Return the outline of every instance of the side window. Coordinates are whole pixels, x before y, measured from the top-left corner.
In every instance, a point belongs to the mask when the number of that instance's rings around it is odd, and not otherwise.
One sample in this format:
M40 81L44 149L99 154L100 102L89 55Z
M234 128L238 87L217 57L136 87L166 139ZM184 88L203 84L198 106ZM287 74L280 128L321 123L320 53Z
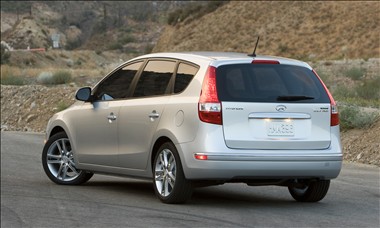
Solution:
M107 78L100 84L95 93L96 99L101 100L107 100L120 99L127 98L130 86L134 77L141 66L143 62L136 62L138 63L133 63L124 67L119 69Z
M191 81L198 70L198 68L188 64L182 63L180 63L177 71L174 88L174 93L179 93L183 91L188 85Z
M133 97L141 97L148 96L161 95L165 94L168 85L173 74L176 63L172 61L154 60L150 60L147 64L138 81L134 92Z

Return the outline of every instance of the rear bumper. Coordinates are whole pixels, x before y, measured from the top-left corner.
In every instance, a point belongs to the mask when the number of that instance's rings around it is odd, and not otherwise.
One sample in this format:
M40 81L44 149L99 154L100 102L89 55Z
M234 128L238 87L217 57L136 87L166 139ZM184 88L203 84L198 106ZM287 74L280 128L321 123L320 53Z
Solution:
M255 179L285 179L308 178L331 179L335 178L339 175L342 165L342 152L333 152L332 148L325 150L235 150L227 148L221 143L218 148L225 152L194 152L198 146L192 143L176 145L180 155L185 176L189 179L198 180L224 180L226 181L236 179L244 180ZM197 160L194 155L206 155L208 160Z
M297 150L285 149L268 149L262 150L236 149L228 148L225 143L222 128L215 125L205 125L203 130L198 132L196 139L191 142L176 144L179 153L186 178L196 180L224 180L226 181L236 179L242 180L257 179L285 179L308 178L331 179L335 178L339 175L342 165L342 150L339 133L339 127L331 127L331 140L330 147L326 149L301 149ZM207 155L207 160L199 160L195 159L195 154Z
M189 179L206 180L217 180L248 179L284 179L307 178L334 179L339 175L342 165L342 157L338 155L332 156L288 156L284 157L276 156L254 156L240 155L236 156L222 155L208 155L208 160L198 160L188 157L186 160L184 167L185 176Z

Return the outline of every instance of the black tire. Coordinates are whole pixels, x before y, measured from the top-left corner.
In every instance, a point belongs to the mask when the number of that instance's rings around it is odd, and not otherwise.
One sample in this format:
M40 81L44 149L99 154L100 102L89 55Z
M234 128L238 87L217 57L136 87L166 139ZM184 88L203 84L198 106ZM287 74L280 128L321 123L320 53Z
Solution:
M58 184L71 185L77 185L82 184L88 181L93 175L93 173L88 172L80 170L75 167L75 163L71 146L70 141L65 132L60 132L49 138L43 149L42 156L42 162L43 168L45 172L49 179Z
M330 184L330 180L321 180L317 181L312 181L304 185L304 187L293 187L289 186L288 189L290 193L294 199L300 202L317 202L323 199L326 195L328 191Z
M182 166L177 150L173 144L168 141L161 146L156 154L153 165L153 179L154 189L157 196L163 203L176 204L183 203L190 199L193 191L193 187L191 181L187 180L184 175Z

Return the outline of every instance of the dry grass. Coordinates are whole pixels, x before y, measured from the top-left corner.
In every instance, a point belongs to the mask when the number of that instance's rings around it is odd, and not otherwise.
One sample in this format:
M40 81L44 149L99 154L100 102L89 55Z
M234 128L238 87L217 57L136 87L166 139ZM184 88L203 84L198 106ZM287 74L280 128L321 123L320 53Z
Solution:
M380 57L380 44L379 40L380 22L380 2L320 2L311 2L253 1L233 1L219 8L215 11L189 23L179 23L174 27L168 26L153 51L196 51L200 50L221 51L236 51L248 53L252 52L257 36L260 35L260 43L258 49L258 54L278 55L306 60L323 59L331 59Z
M41 53L29 52L12 52L9 63L1 65L1 84L39 84L38 80L38 76L43 73L47 73L53 75L59 72L66 71L70 73L74 82L80 85L88 84L88 79L90 79L90 84L98 80L124 61L130 60L133 56L122 53L114 52L107 52L97 53L94 51L75 51L49 50Z

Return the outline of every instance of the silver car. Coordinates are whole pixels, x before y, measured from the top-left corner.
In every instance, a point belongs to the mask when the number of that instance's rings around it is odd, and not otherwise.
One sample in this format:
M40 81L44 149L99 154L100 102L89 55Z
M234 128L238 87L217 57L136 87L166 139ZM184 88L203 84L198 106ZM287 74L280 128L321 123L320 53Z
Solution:
M126 62L111 72L92 88L86 87L79 89L76 94L77 102L69 108L54 115L48 122L46 133L46 142L42 155L42 163L47 176L56 184L75 185L88 181L95 173L128 176L153 180L156 195L163 203L182 203L191 198L194 187L237 182L241 182L251 186L270 185L286 186L294 200L306 202L317 202L324 198L329 188L330 180L337 177L341 169L342 161L338 111L335 101L317 74L307 63L290 59L266 56L250 56L240 53L191 52L187 53L158 53L141 56Z

